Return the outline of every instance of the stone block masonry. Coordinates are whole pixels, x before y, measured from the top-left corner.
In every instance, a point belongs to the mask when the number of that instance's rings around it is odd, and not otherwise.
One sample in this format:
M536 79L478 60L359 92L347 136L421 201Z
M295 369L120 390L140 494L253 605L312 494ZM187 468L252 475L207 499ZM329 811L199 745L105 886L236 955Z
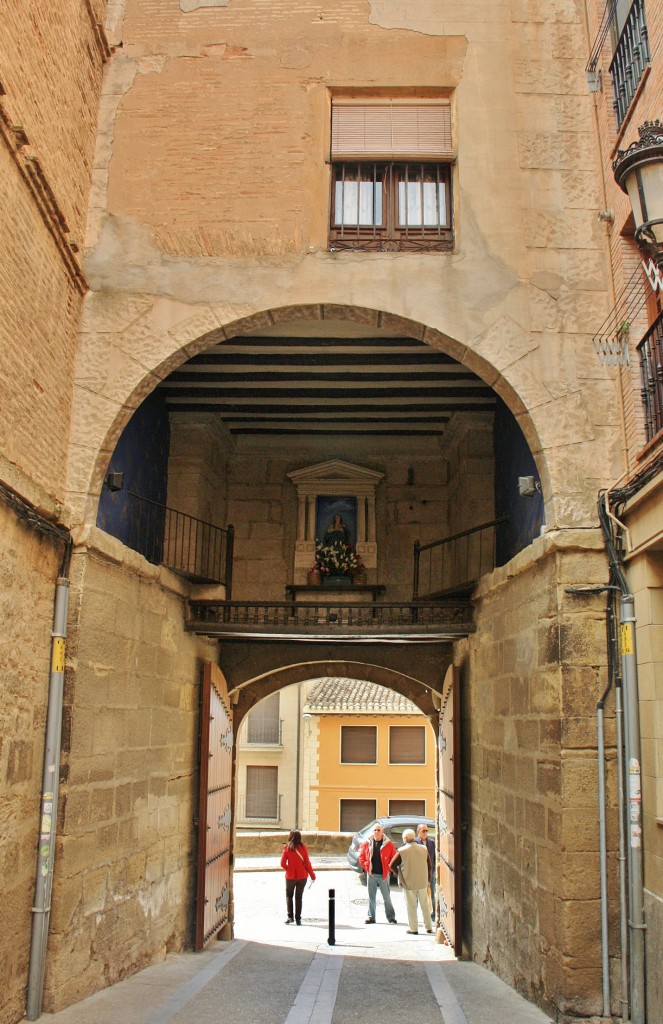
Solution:
M216 644L183 634L185 584L95 530L86 544L77 548L73 557L65 712L72 723L63 740L63 768L56 874L63 881L54 904L49 945L52 951L43 1007L51 1012L162 958L167 952L190 946L195 902L194 875L196 836L192 824L197 812L197 777L198 693L202 662L216 660Z
M40 788L42 769L54 578L63 552L49 540L34 533L0 501L0 620L3 624L3 642L0 646L0 675L3 698L0 705L0 903L0 979L2 986L1 1024L12 1024L23 1017L35 875Z
M605 645L592 641L601 615L596 598L576 604L563 591L579 560L599 577L604 569L597 549L578 533L575 542L558 545L554 538L541 538L510 564L509 573L499 569L482 582L478 595L476 635L464 644L462 726L463 819L470 823L464 896L472 910L466 938L469 955L490 965L526 996L553 1012L573 1003L573 1012L591 1015L600 1011L600 953L597 803L596 704L605 687ZM587 644L564 644L564 622L574 635L584 635ZM584 726L571 731L563 729L569 718ZM587 733L593 734L592 749L588 749ZM614 778L608 790L614 800ZM611 855L617 838L613 828ZM617 772L612 760L608 771Z

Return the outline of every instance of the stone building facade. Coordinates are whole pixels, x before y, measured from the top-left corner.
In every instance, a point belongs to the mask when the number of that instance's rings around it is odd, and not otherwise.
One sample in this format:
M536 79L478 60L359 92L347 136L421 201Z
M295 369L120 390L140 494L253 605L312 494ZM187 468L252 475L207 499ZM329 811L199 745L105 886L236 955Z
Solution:
M265 4L262 0L63 0L56 15L46 3L15 4L0 28L1 240L3 251L0 434L3 643L0 845L4 1024L21 1020L26 998L55 580L66 571L70 590L55 873L43 997L44 1009L57 1010L193 941L198 706L202 665L224 659L224 645L186 630L187 601L202 593L193 582L150 562L98 525L109 465L130 435L134 461L160 466L165 504L237 532L235 593L238 600L281 599L294 569L296 495L287 474L334 458L381 474L378 581L398 601L409 593L412 545L480 524L498 512L522 437L546 518L501 566L483 576L474 595L475 631L450 652L462 676L463 809L467 824L463 954L480 960L560 1020L602 1012L595 707L607 687L604 600L600 595L572 596L568 587L606 584L609 566L596 511L597 492L638 474L643 446L637 370L601 364L591 343L636 255L623 229L629 211L611 179L609 152L634 140L638 122L661 114L661 30L659 5L649 4L650 70L619 135L604 96L588 93L584 68L604 5L577 0L401 4L388 0ZM442 432L373 436L233 434L214 412L171 407L159 431L149 410L194 358L250 338L253 345L292 338L416 342L458 364L492 392L495 408L455 413ZM441 174L450 203L439 247L340 248L329 237L333 107L346 102L448 107L449 133ZM660 1017L661 894L660 535L655 524L630 559L631 586L639 594L649 1019ZM620 1010L615 743L608 703L609 945L613 1013ZM358 653L353 676L392 686L433 713L421 655L382 666ZM313 677L289 650L279 671L249 678L237 718L272 687ZM316 675L349 675L347 652L326 644ZM631 527L652 500L656 522L658 476L625 509ZM613 209L612 229L597 215Z

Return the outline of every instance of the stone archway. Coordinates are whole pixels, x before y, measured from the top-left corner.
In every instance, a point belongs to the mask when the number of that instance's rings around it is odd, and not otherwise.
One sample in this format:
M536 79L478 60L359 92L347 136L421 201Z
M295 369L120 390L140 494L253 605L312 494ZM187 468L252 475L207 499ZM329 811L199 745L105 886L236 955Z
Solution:
M436 722L442 685L446 671L453 658L453 646L446 643L419 645L368 644L364 645L326 644L321 652L319 644L274 644L251 641L225 646L220 653L220 664L228 685L229 698L233 707L235 729L239 726L247 713L261 699L287 686L312 678L324 676L340 676L363 679L389 688L411 700L432 722Z
M564 588L570 582L601 582L605 576L601 539L586 526L593 523L594 495L589 484L576 482L586 443L596 449L589 418L573 442L565 428L580 399L551 400L530 359L532 337L504 317L470 343L462 344L424 322L366 308L331 304L290 306L256 314L246 310L195 307L152 297L125 299L120 313L105 308L102 296L91 299L91 328L106 332L83 341L70 466L69 493L75 523L92 522L109 456L131 413L173 368L213 343L265 325L334 317L396 329L462 360L502 395L516 416L538 462L548 508L549 533L483 582L477 594L477 635L462 643L464 744L469 753L467 777L470 872L466 900L476 908L471 918L469 954L490 960L499 974L539 1001L561 1006L567 998L590 1010L596 1004L598 958L593 946L585 959L573 954L588 921L593 929L596 915L589 903L582 907L582 934L575 879L593 876L586 866L596 852L590 840L578 850L564 823L586 821L595 802L590 783L594 764L592 723L587 694L603 690L604 624L590 603L572 609ZM175 821L175 782L147 779L151 748L137 761L134 748L146 734L132 701L149 720L149 739L165 747L173 733L170 717L193 750L194 664L211 651L181 631L181 594L169 579L166 598L162 580L137 563L122 573L127 551L106 551L111 568L102 575L98 559L89 559L76 610L83 627L77 639L75 681L69 688L79 747L69 790L68 871L74 875L90 801L81 780L87 752L86 721L99 761L116 757L118 742L104 718L111 718L97 680L122 678L126 740L112 785L126 792L111 806L139 807L142 828L160 802ZM317 649L304 660L301 650L285 658L284 670L268 663L251 668L237 708L240 715L250 708L251 686L262 695L310 672L310 663L354 665L356 653ZM152 613L144 632L150 650L136 670L134 621L106 659L99 643L108 622L128 618L126 608L146 608ZM130 910L161 915L168 889L153 867L148 826L141 854L149 868L149 899L137 884ZM117 576L118 610L113 618L96 605L109 576ZM439 663L437 682L422 688L421 675L403 664L403 675L414 680L411 699L424 702L443 677ZM162 606L168 604L171 621L155 655L153 636L163 620ZM91 897L80 912L92 936L97 905ZM177 906L170 915L178 942L186 931ZM153 666L158 658L167 665L168 685L164 687ZM175 759L167 770L175 781L183 777ZM85 985L100 984L93 963ZM509 939L517 931L520 940L515 960ZM78 990L79 978L70 978L68 994ZM156 927L153 954L164 940ZM95 794L94 814L107 806ZM93 948L81 930L79 946ZM232 691L234 666L225 666ZM184 869L176 862L172 871L183 877Z
M395 330L451 356L483 379L504 401L514 415L528 443L541 478L548 523L564 525L564 519L576 520L587 513L556 498L564 489L562 477L574 475L577 453L574 449L572 464L564 465L566 442L559 434L561 408L536 380L536 366L531 364L532 342L530 335L508 317L502 317L478 338L464 342L421 320L362 306L327 303L275 307L257 313L232 307L193 306L154 296L128 296L113 300L102 294L93 294L88 300L78 359L79 373L74 386L74 407L67 487L74 523L93 522L107 466L118 439L134 411L164 378L188 359L214 345L254 330L308 321L337 320Z

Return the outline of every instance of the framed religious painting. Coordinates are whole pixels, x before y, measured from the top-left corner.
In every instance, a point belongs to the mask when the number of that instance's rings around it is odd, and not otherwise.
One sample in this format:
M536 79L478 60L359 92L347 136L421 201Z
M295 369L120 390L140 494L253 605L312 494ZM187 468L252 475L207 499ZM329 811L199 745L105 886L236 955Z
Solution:
M357 498L353 496L334 496L318 495L316 499L315 539L324 546L341 542L346 545L355 546L357 541Z

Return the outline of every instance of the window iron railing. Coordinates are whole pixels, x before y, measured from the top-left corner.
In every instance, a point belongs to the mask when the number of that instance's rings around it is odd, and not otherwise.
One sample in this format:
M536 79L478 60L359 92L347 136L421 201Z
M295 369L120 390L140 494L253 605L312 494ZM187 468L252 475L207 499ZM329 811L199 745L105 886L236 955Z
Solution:
M201 583L225 584L227 597L231 595L233 559L234 529L231 525L225 528L216 526L132 492L128 490L128 546L141 554L153 564L163 565L188 580Z
M649 443L663 428L663 312L657 319L637 347L640 360L641 380L642 386L641 393L644 411L646 438Z
M613 102L618 126L622 125L638 86L651 59L644 0L634 0L627 17L616 47L610 67L613 86Z
M273 722L261 722L255 723L250 721L250 715L246 733L243 745L250 746L262 745L277 746L282 746L283 719Z
M500 524L506 522L509 517L503 516L478 526L423 545L416 541L414 547L414 568L413 597L415 601L424 597L429 600L455 593L468 593L483 575L495 568L497 529Z

